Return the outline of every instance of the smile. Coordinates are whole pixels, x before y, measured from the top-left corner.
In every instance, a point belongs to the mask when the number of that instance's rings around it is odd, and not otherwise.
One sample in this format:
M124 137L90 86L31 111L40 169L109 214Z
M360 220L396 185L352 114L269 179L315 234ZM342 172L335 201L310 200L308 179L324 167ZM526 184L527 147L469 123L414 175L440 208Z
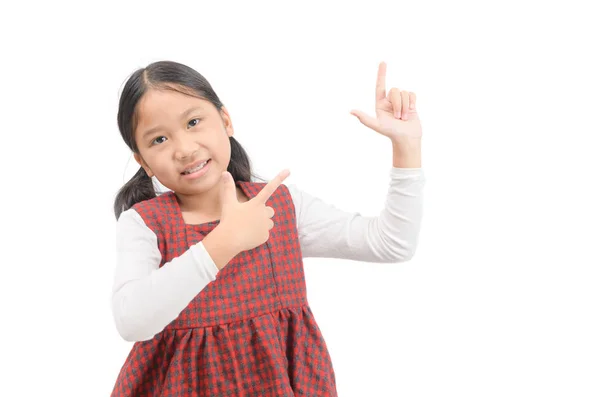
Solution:
M185 179L195 179L201 177L209 171L211 163L211 159L209 159L204 161L191 164L180 173Z
M185 175L190 174L199 171L207 165L209 160L207 160L192 168L189 168L185 170L185 171L181 173Z

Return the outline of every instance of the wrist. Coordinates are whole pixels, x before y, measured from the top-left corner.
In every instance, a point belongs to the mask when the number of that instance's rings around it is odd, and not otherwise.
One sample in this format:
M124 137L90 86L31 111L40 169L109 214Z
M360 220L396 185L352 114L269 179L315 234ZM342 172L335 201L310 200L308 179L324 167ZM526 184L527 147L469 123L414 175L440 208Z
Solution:
M393 167L398 168L421 168L421 138L392 138L393 156Z
M221 269L227 265L241 250L238 250L232 243L233 239L231 238L231 234L223 224L218 224L202 241L207 251L213 260L216 266Z

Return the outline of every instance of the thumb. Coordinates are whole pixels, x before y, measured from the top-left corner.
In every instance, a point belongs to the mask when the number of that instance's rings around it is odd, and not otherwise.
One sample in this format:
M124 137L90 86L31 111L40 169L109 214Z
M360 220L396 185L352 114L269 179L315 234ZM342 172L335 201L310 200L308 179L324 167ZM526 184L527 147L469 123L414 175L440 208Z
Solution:
M230 205L237 202L237 197L235 184L233 178L229 172L226 171L222 173L221 180L221 198L223 206Z
M364 112L357 110L352 110L350 113L359 119L360 122L367 127L371 129L376 130L377 126L378 126L379 122L377 119L370 116Z

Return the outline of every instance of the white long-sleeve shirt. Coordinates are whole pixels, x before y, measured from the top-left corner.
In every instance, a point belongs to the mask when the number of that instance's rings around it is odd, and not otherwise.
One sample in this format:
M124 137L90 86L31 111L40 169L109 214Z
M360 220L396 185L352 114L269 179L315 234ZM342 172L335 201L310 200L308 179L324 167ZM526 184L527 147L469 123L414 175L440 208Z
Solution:
M155 233L147 227L139 214L133 208L122 213L117 223L117 262L112 297L112 309L118 333L127 341L141 341L151 339L175 319L204 287L215 279L219 270L200 241L183 254L160 267L161 257ZM377 217L367 217L355 212L343 211L301 190L294 185L287 185L295 206L298 235L303 257L326 257L371 262L400 262L409 260L416 250L422 217L424 176L422 168L392 168L390 172L390 183L383 210Z

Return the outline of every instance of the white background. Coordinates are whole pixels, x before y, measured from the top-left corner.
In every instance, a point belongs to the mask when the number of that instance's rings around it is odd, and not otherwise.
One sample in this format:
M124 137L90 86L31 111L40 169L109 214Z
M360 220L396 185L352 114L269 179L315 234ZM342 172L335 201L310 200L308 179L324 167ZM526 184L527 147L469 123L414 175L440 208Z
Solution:
M392 160L390 143L349 114L352 108L373 112L375 79L379 61L388 62L388 85L416 92L424 131L423 162L427 178L423 227L416 256L409 263L380 265L333 260L305 260L309 300L331 351L341 397L362 396L600 396L600 355L599 154L600 71L597 15L582 1L556 2L512 1L493 2L369 1L353 3L267 2L124 2L118 5L84 2L3 3L0 10L1 49L2 217L2 337L0 394L8 396L108 396L131 345L120 339L113 324L109 304L115 260L113 196L137 168L118 132L116 121L118 94L129 74L155 60L169 59L188 64L207 77L230 111L239 141L247 148L259 174L269 179L285 167L293 172L287 181L341 208L373 215L382 209Z

